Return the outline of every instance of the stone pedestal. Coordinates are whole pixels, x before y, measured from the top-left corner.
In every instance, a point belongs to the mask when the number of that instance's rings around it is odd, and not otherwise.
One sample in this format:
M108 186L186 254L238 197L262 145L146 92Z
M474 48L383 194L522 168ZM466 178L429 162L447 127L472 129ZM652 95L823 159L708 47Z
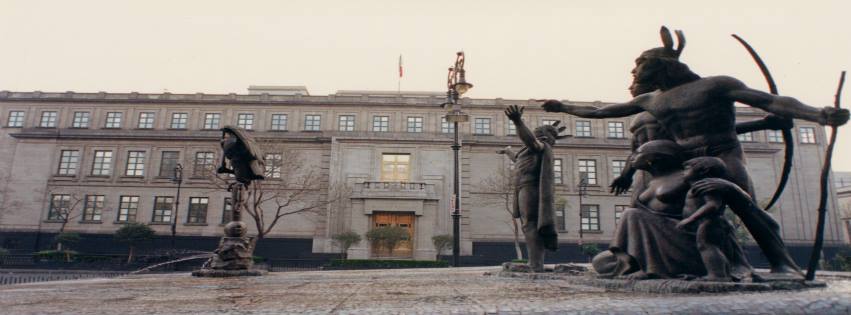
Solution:
M201 269L193 272L191 275L201 277L221 277L244 276L259 276L265 274L265 272L251 269L253 265L253 252L256 239L245 236L246 227L244 223L240 221L232 221L225 226L225 235L221 240L218 248L214 251L215 255L208 260Z

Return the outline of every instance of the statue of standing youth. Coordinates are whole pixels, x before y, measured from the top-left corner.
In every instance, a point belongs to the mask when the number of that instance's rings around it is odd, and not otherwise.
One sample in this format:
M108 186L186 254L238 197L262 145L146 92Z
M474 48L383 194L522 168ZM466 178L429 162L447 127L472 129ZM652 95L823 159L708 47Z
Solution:
M535 129L534 134L522 121L523 108L516 105L511 105L505 111L506 116L515 124L518 136L525 146L517 153L510 152L507 148L504 152L514 161L515 198L513 212L514 218L521 218L523 232L525 237L528 255L528 262L531 269L536 272L544 271L543 267L545 250L555 251L558 247L557 232L555 224L554 197L554 161L552 148L556 140L565 137L557 135L566 127L557 128L559 122L549 125L544 125Z

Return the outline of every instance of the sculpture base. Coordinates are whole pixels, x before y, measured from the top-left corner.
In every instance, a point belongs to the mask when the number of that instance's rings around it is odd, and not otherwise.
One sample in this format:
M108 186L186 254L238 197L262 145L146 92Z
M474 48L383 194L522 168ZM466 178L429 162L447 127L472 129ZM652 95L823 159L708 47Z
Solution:
M226 277L236 277L259 276L267 275L267 271L261 270L252 269L248 270L229 270L207 269L200 269L192 272L192 276L199 277L213 277L217 278Z
M569 264L558 264L551 268L546 266L544 269L544 273L551 273L561 275L583 275L588 272L588 268L579 265L567 263ZM502 264L502 272L532 273L535 273L528 264L511 262L506 262Z
M626 279L606 279L598 278L592 274L583 272L572 271L564 273L550 272L544 272L540 273L520 271L522 267L512 269L508 264L519 265L523 264L506 263L496 276L512 278L521 278L533 280L563 280L575 285L582 285L601 288L610 291L648 293L681 293L685 294L708 293L741 292L756 292L794 290L801 290L813 288L823 288L827 285L821 281L805 281L801 279L769 279L772 277L763 277L763 282L716 282L695 280L667 279L632 280Z

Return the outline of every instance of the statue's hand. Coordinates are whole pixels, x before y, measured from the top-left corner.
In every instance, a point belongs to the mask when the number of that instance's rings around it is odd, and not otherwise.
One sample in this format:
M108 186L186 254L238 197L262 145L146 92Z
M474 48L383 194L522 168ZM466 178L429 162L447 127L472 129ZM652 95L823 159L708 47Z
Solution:
M767 123L767 127L772 130L784 130L793 128L793 120L788 118L781 117L773 114L765 116L765 120Z
M497 154L506 154L510 152L511 148L511 146L507 146L503 148L496 151Z
M839 126L843 125L848 122L849 118L849 113L848 109L842 109L844 108L837 109L833 107L826 107L821 110L822 118L820 122L822 125Z
M737 186L731 182L720 178L706 178L698 181L692 185L692 190L696 196L703 195L707 193L714 192L722 193L723 194L727 194L735 189Z
M548 100L541 105L541 106L545 111L550 112L564 112L563 107L564 104L559 101L555 100Z
M521 120L524 109L524 108L517 105L510 105L505 111L505 115L510 119L513 121L517 121Z
M614 180L610 186L611 189L610 192L615 194L616 196L624 193L629 190L631 186L633 181L631 177L619 176Z

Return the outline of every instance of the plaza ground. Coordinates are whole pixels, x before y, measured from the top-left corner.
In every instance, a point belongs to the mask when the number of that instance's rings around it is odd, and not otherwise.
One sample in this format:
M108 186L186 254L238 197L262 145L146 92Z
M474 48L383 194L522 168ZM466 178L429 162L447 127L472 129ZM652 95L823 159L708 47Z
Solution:
M533 280L491 276L499 271L499 267L474 267L468 268L288 272L271 273L262 277L230 278L194 278L187 273L126 276L121 278L44 282L0 287L0 308L3 314L288 314L296 313L319 314L546 314L554 313L597 314L701 314L705 313L786 314L851 314L851 278L823 277L829 285L825 288L783 292L677 295L610 292L600 288L573 284L564 280Z

